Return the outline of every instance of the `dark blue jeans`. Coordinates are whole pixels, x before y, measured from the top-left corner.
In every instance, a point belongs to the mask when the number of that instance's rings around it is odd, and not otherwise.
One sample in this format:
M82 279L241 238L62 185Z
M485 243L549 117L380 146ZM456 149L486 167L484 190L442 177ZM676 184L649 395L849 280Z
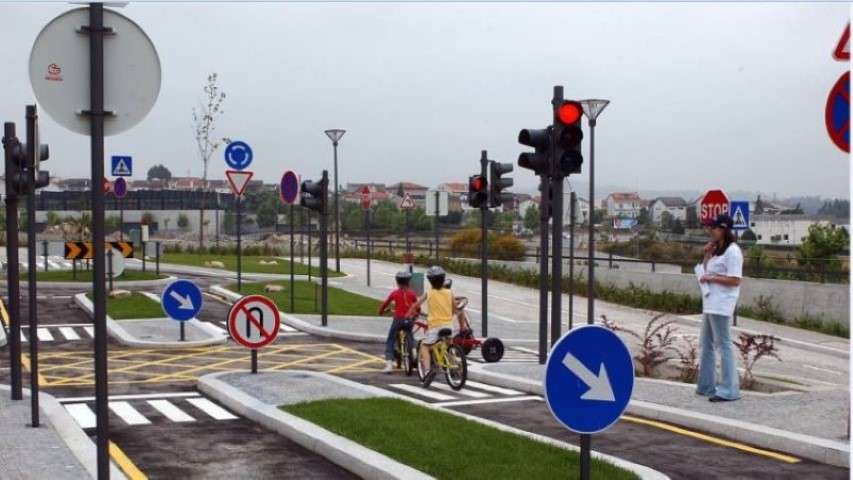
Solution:
M394 360L394 351L396 343L398 339L398 335L401 329L405 328L409 333L407 340L409 351L412 351L413 347L413 340L411 332L411 320L404 318L394 318L389 329L388 336L386 341L385 356L385 360Z

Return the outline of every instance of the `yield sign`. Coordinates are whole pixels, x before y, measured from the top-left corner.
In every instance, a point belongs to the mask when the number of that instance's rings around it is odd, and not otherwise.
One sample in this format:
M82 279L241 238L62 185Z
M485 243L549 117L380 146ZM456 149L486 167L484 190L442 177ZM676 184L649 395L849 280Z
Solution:
M834 50L833 54L833 58L840 61L845 61L850 60L850 24L848 23L837 45Z
M400 204L400 209L404 209L406 210L415 208L415 203L410 194L406 193L403 199Z
M235 196L241 196L253 175L253 172L249 171L226 170L226 175L230 185L231 189Z

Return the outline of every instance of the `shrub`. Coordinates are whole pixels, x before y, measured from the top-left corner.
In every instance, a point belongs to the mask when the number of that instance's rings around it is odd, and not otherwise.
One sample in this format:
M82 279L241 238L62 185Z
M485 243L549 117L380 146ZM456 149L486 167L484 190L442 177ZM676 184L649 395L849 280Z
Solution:
M182 213L178 216L177 226L181 229L185 229L188 228L189 224L189 219L187 215Z
M523 243L512 235L506 234L502 234L498 235L490 233L488 237L489 258L505 260L520 260L524 258L525 252L525 248ZM466 229L458 232L453 235L450 240L449 247L452 255L458 257L478 258L480 253L482 235L480 229Z
M685 382L692 383L696 381L698 374L698 348L696 339L692 337L685 337L685 348L676 350L679 357L679 364L680 372L679 379Z
M656 368L662 364L673 358L672 353L677 351L674 347L676 327L673 327L674 320L663 320L665 314L657 314L647 324L642 335L621 326L602 315L602 321L604 326L615 332L622 331L634 337L640 341L641 350L633 358L639 363L642 376L649 377L653 375Z
M757 361L764 357L770 357L781 361L774 343L776 339L770 335L756 335L745 333L740 333L738 340L732 342L739 352L744 368L740 381L741 388L747 389L752 387L754 380L752 370Z

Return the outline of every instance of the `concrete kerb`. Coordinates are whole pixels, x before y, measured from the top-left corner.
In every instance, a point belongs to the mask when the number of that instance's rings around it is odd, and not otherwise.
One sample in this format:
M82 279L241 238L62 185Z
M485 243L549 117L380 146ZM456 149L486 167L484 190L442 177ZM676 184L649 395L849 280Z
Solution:
M190 274L209 277L236 279L237 275L236 271L214 268L175 264L169 264L160 262L160 272L179 274ZM274 274L270 273L242 272L242 279L252 281L272 281L289 280L290 276L289 273ZM141 270L142 264L140 260L134 259L134 261L128 261L126 268L137 270ZM309 280L308 275L301 274L294 274L295 280ZM354 277L351 274L343 273L343 276L329 278L340 279ZM153 265L152 261L146 262ZM149 270L155 267L147 267ZM312 275L313 279L317 275Z
M208 334L209 339L186 341L158 341L140 340L123 328L121 324L107 315L106 320L108 333L120 343L127 346L145 348L190 348L225 344L229 338L222 331L207 323L193 318L185 323ZM94 317L94 309L93 304L84 293L74 295L74 302L90 316ZM176 323L176 321L163 317L162 318L132 319L122 320L122 322L161 320L170 323ZM151 294L146 294L150 297L155 296Z
M97 451L95 445L70 415L52 395L39 391L39 406L47 421L68 448L93 479L97 479ZM110 461L110 477L122 479L126 478L120 469ZM0 385L0 392L11 392L11 387L6 385ZM24 398L30 398L30 389L22 389Z
M216 378L228 372L205 375L198 380L198 387L200 391L216 399L232 410L286 437L307 449L324 457L345 469L363 478L370 480L425 480L434 478L420 471L398 462L386 456L298 417L278 409L276 405L267 404Z
M631 400L626 413L699 430L749 444L786 453L835 466L849 468L850 444L797 433L766 426L687 410L638 400ZM544 395L544 388L541 382L515 376L487 371L483 366L469 364L468 374L470 379L497 385L539 395Z
M416 399L401 395L376 387L359 383L343 378L320 372L300 371L300 373L320 377L380 397L390 397L413 403L420 406L452 415L495 428L501 431L514 434L571 451L580 451L577 446L548 437L518 429L507 425L438 406ZM636 474L643 480L668 480L668 476L651 468L592 450L591 454L593 458L605 461ZM215 378L226 373L216 373L199 378L199 390L211 396L228 405L226 398L222 398L218 395L227 394L231 390L262 405L264 405L252 397ZM347 465L338 464L348 469ZM218 392L210 387L218 388ZM224 385L227 389L219 388ZM215 384L209 380L214 380Z
M318 326L300 319L292 314L279 311L283 323L304 332L321 337L332 338L362 342L379 343L383 343L387 340L385 336L372 334L343 331L334 329L327 327ZM224 297L231 302L235 302L245 295L231 291L219 285L214 285L209 288L210 292Z
M134 289L151 288L163 286L177 279L171 275L166 277L154 280L113 281L114 288L119 289ZM52 289L71 290L78 292L82 289L91 289L91 282L57 282L39 281L39 285ZM0 286L6 287L7 280L0 280ZM25 278L22 274L22 278Z

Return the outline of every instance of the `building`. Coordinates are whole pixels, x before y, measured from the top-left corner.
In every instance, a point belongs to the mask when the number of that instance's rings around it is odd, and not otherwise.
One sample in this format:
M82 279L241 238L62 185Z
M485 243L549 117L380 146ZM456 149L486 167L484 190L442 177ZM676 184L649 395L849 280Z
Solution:
M618 218L638 218L641 208L641 200L638 194L632 192L630 193L612 193L606 197L605 202L607 210L608 216Z
M441 191L448 192L448 211L450 212L467 210L471 209L467 201L468 187L467 183L461 182L446 182L438 185L436 190Z
M687 216L687 203L682 197L658 197L650 203L649 211L653 223L661 225L664 212L668 212L672 217L673 220L680 220L685 223Z
M848 229L847 225L837 223L839 219L831 217L813 215L793 214L753 214L750 220L750 228L755 235L757 243L761 245L789 245L796 246L802 244L808 234L808 230L811 225L818 224Z

